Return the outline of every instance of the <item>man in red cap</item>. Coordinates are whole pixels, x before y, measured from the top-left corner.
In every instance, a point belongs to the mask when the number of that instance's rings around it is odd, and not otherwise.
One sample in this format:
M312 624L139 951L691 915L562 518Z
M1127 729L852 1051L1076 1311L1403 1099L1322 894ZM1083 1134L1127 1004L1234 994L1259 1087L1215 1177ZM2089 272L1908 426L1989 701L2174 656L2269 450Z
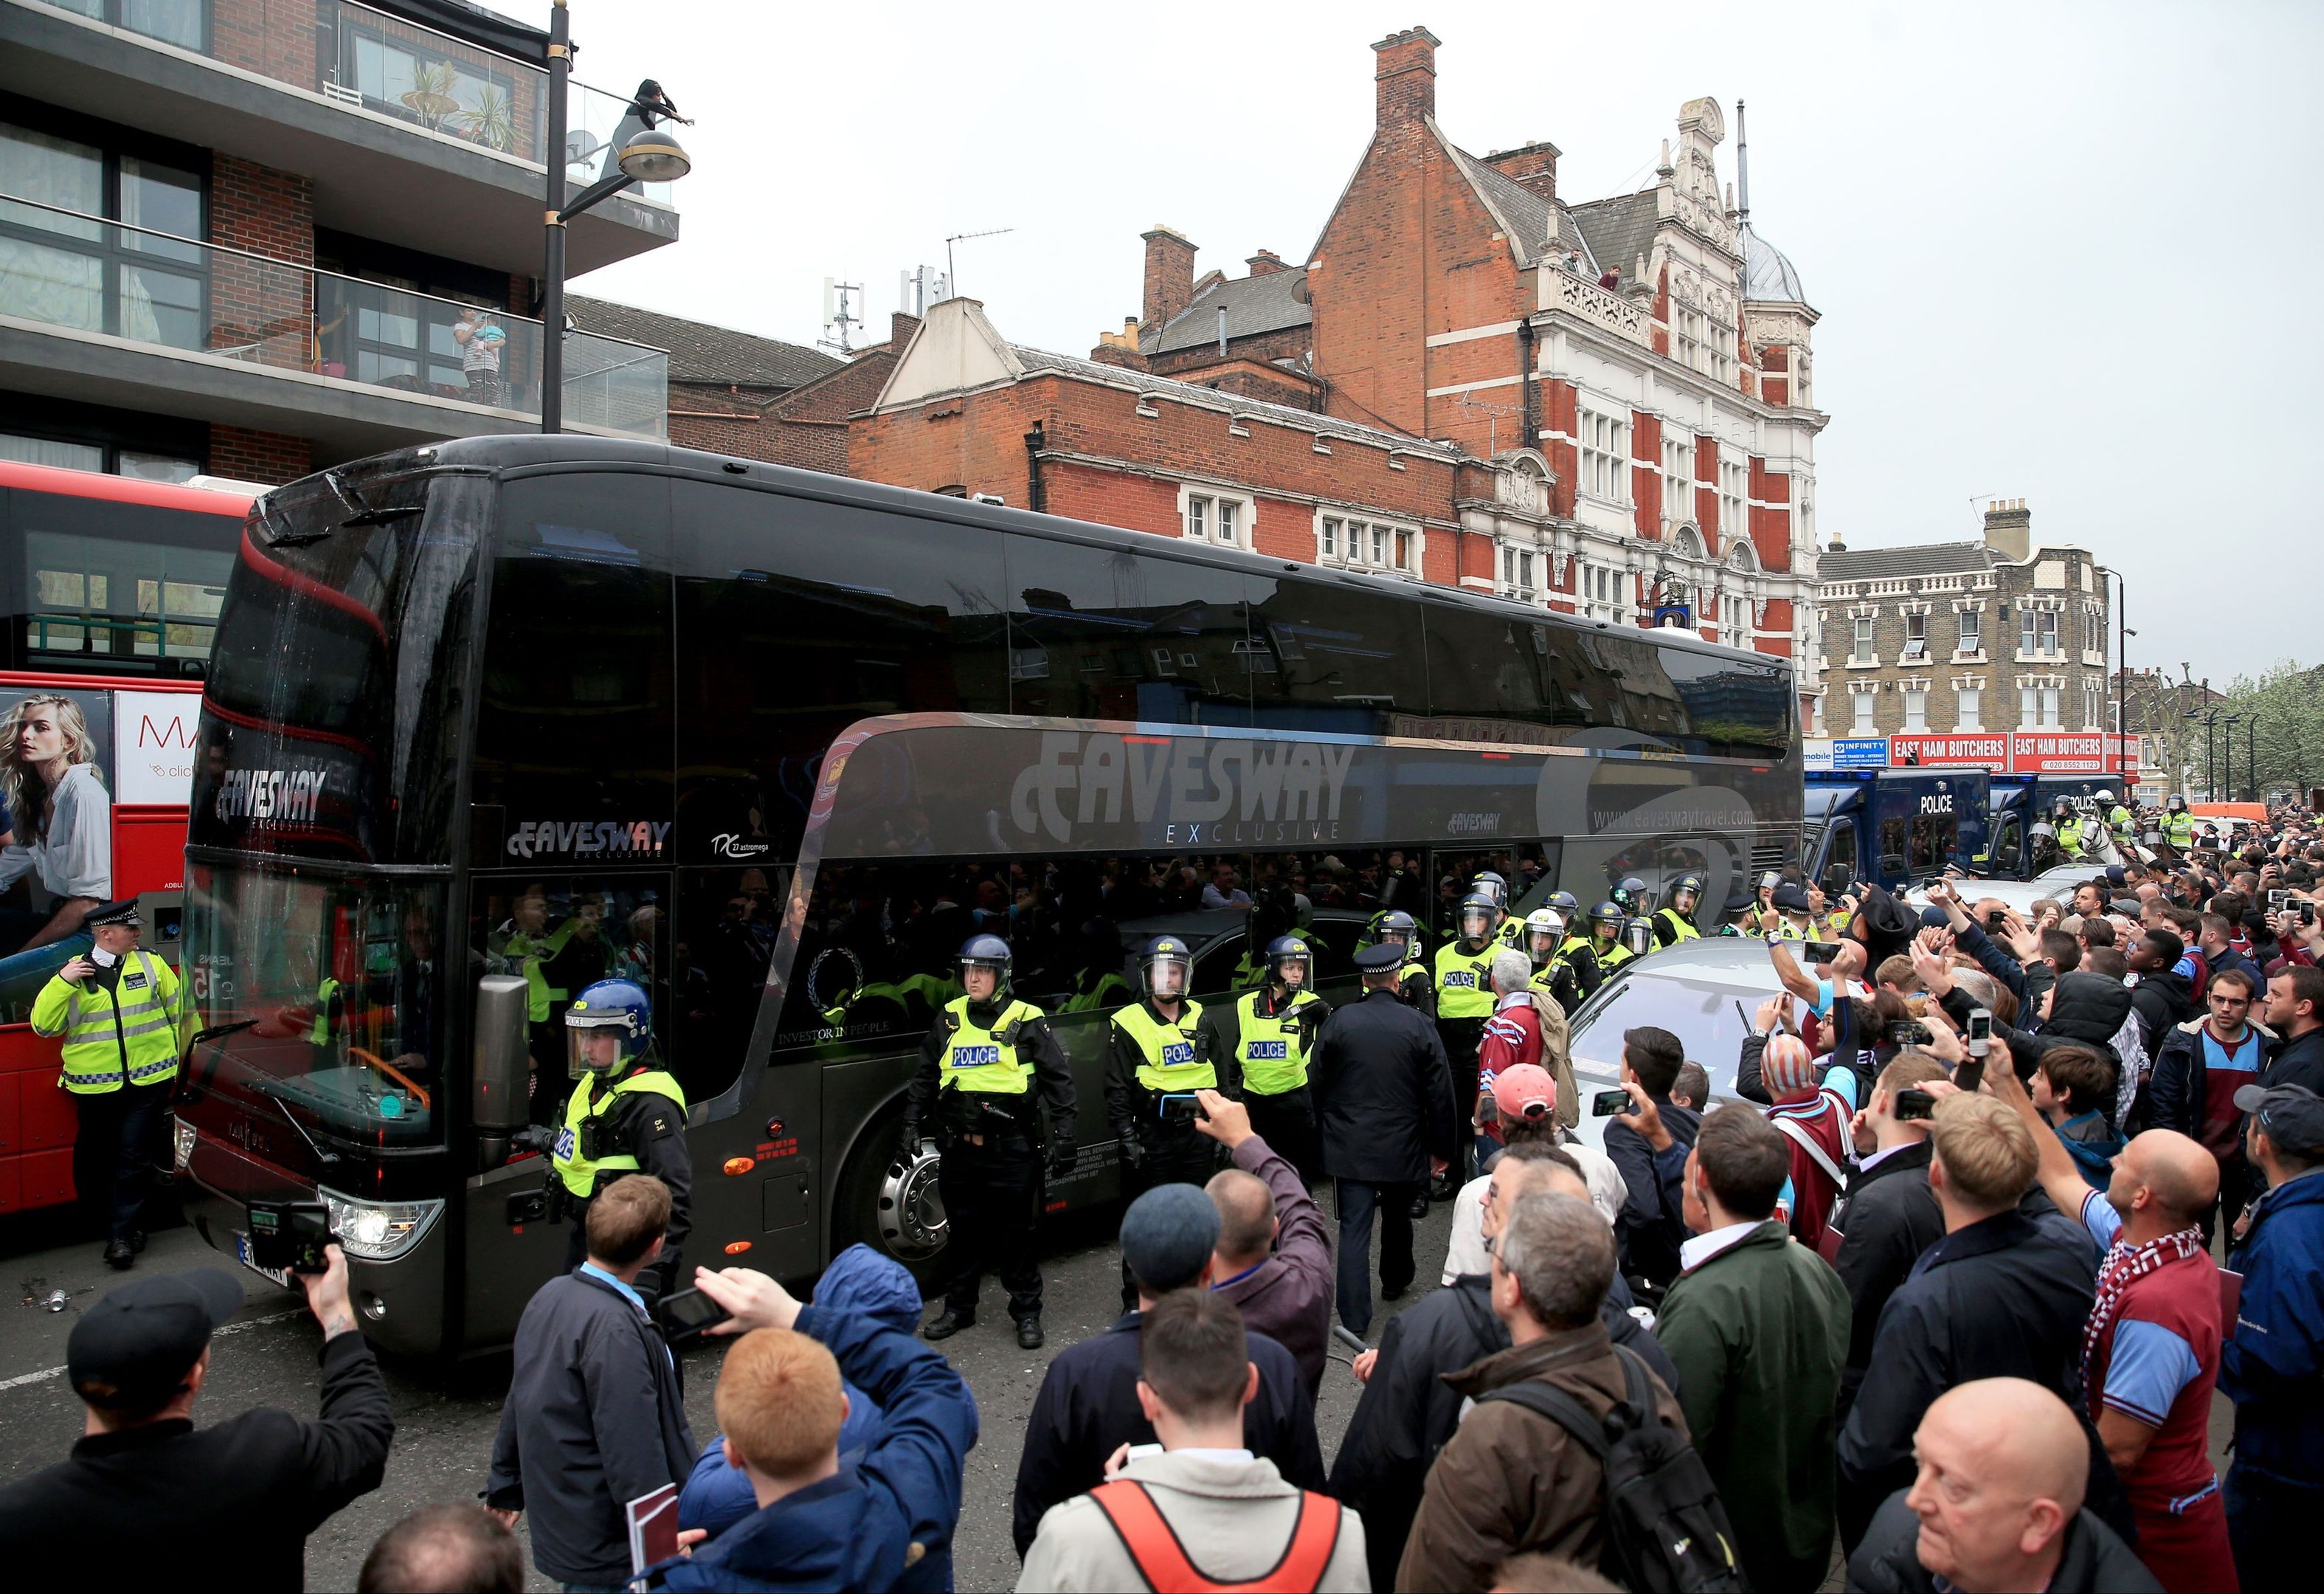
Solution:
M1624 1178L1603 1152L1560 1129L1557 1118L1557 1087L1548 1071L1536 1063L1519 1063L1499 1073L1492 1082L1489 1098L1496 1133L1504 1146L1532 1141L1554 1145L1580 1167L1591 1203L1610 1225L1615 1221L1628 1195ZM1481 1218L1490 1182L1490 1170L1466 1183L1455 1199L1443 1282L1449 1285L1455 1277L1489 1272L1489 1256L1485 1249Z

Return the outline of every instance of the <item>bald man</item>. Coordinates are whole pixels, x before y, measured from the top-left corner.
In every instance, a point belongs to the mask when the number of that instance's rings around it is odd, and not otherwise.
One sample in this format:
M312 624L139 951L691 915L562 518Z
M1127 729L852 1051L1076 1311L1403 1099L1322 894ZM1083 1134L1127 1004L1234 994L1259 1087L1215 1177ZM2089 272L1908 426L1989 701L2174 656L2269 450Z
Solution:
M2174 1130L2151 1129L2132 1139L2116 1157L2105 1191L2088 1190L2061 1141L2037 1135L2042 1186L2061 1210L2075 1215L2107 1250L2085 1338L2082 1370L2086 1407L2129 1498L2138 1530L2137 1554L2170 1594L2236 1589L2224 1500L2209 1458L2209 1420L2224 1337L2218 1270L2204 1244L2201 1219L2218 1192L2218 1163L2203 1144ZM2033 1108L2012 1072L2010 1080L1995 1083L1995 1092L2024 1116Z
M1330 1229L1292 1164L1252 1129L1247 1107L1213 1090L1196 1093L1203 1112L1195 1127L1227 1148L1234 1165L1215 1174L1205 1187L1221 1220L1213 1262L1213 1289L1239 1307L1248 1330L1275 1338L1296 1360L1314 1396L1325 1367L1334 1284Z
M2116 1535L2083 1507L2090 1455L2082 1428L2069 1407L2047 1388L2024 1379L1992 1378L1962 1383L1931 1404L1914 1433L1915 1481L1886 1500L1848 1566L1847 1589L1855 1591L1932 1590L1940 1580L1957 1594L2006 1594L2039 1589L2048 1594L2159 1594L2160 1585Z

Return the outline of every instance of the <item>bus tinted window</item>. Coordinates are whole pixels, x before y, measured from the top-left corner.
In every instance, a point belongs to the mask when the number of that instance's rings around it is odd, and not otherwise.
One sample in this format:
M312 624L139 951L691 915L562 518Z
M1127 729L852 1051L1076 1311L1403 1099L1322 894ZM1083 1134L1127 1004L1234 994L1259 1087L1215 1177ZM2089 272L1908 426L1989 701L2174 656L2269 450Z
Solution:
M1566 635L1516 616L1473 611L1444 603L1425 607L1431 712L1441 732L1460 739L1502 740L1541 746L1564 740L1561 728L1583 727L1593 722L1588 698L1567 690L1577 671L1555 667L1560 655L1552 644L1567 640Z
M240 529L235 518L15 489L0 495L8 503L9 561L5 587L15 619L12 651L18 668L76 667L126 673L199 674L212 650L214 631Z
M1794 698L1789 675L1772 660L1764 662L1682 648L1667 648L1660 652L1662 672L1685 711L1689 750L1702 754L1770 759L1787 757L1790 749Z
M772 857L794 853L825 751L838 732L862 718L908 712L1008 712L1000 537L988 531L752 490L683 480L671 483L683 659L679 713L688 846L706 845L717 835L737 837L729 848L770 839Z
M1235 727L1247 726L1252 679L1275 668L1273 655L1253 646L1245 622L1253 583L1242 572L1113 549L1019 535L1009 538L1007 553L1010 601L1010 693L1017 714Z
M1254 674L1254 715L1259 727L1357 735L1385 735L1394 733L1397 718L1426 715L1429 699L1420 607L1401 589L1370 590L1367 581L1303 579L1286 576L1257 578L1259 593L1251 618L1252 641L1266 649L1269 667Z
M473 802L502 811L510 857L569 857L636 863L664 856L666 833L633 828L669 823L673 757L668 485L663 478L627 474L578 473L517 479L505 485L475 742Z

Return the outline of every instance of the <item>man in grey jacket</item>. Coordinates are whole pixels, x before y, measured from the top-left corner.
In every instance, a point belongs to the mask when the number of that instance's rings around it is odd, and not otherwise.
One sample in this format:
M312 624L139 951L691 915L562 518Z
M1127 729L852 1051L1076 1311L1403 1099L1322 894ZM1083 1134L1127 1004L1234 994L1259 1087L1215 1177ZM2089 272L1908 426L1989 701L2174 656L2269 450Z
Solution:
M527 1306L516 1333L513 1370L484 1493L485 1505L511 1528L529 1507L534 1562L568 1588L608 1588L625 1584L632 1574L625 1507L629 1502L687 1478L697 1450L687 1428L672 1354L632 1285L659 1255L672 1209L669 1188L651 1175L630 1175L612 1183L591 1202L586 1217L586 1261L571 1274L546 1284Z
M1139 1399L1165 1453L1130 1460L1126 1443L1107 1461L1105 1485L1052 1507L1043 1515L1017 1585L1018 1594L1242 1582L1275 1574L1268 1586L1317 1589L1322 1594L1360 1594L1369 1589L1362 1521L1354 1511L1285 1481L1271 1462L1245 1449L1241 1412L1258 1388L1259 1370L1249 1359L1241 1316L1232 1303L1211 1290L1182 1290L1166 1296L1148 1312L1141 1330Z

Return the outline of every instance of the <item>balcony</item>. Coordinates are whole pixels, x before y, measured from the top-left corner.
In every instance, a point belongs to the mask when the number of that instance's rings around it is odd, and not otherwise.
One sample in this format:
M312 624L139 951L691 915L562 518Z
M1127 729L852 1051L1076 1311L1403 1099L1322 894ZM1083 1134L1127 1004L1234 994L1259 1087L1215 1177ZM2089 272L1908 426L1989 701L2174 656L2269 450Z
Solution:
M0 88L314 179L317 224L513 273L536 273L540 263L540 198L546 174L548 74L540 67L347 0L0 0ZM675 240L678 227L666 183L640 185L572 223L567 245L575 275ZM570 84L564 163L571 192L606 172L627 108L626 97Z
M535 429L540 412L540 322L23 200L0 199L0 387L282 432L315 440L318 465L423 440ZM665 351L578 331L567 336L563 407L568 430L659 439L667 433L668 357ZM496 370L471 374L457 329L466 322L497 350Z

